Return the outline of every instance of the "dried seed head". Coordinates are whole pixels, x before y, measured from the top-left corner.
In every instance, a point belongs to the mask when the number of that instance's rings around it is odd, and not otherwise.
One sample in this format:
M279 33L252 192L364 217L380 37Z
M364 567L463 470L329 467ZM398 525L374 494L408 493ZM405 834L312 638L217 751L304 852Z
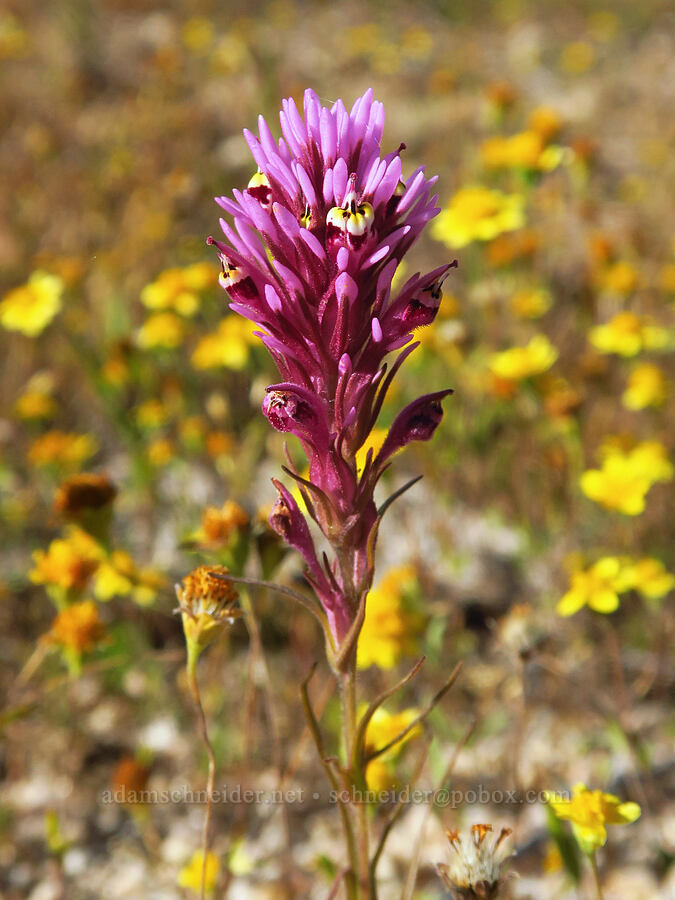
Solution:
M437 868L445 885L456 900L495 900L504 896L503 891L505 881L503 875L510 854L504 854L503 842L511 833L511 829L503 828L495 840L491 840L487 837L493 830L491 824L475 824L471 830L471 839L464 844L457 830L447 830L446 834L452 851L449 865L438 864Z
M57 490L54 500L54 510L70 519L78 519L87 512L99 510L109 505L116 496L118 490L106 474L82 473L74 475L63 481Z
M226 625L233 623L243 612L234 606L239 596L231 582L221 576L226 576L228 572L227 567L202 565L188 574L176 588L177 597L187 643L200 651L221 634Z

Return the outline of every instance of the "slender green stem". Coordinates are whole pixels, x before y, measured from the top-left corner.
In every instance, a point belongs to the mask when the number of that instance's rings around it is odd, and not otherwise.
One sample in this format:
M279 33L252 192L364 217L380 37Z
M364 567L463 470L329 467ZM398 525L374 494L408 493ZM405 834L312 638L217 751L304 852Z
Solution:
M374 885L371 879L370 868L368 807L365 798L366 785L365 770L361 770L361 763L354 751L357 733L356 676L356 655L355 647L344 670L340 675L340 693L341 699L343 748L345 763L352 766L350 773L350 781L355 795L351 798L353 818L355 822L356 852L352 851L350 861L355 878L357 900L376 900Z
M355 861L357 857L357 849L352 820L349 808L349 802L342 799L340 782L333 769L331 761L326 757L322 734L311 704L308 687L316 666L314 665L301 685L301 695L305 714L309 730L316 747L320 761L338 798L338 808L340 813L349 863L343 874L347 891L348 900L358 900L355 876Z
M594 879L595 889L596 887L596 896L597 900L604 900L604 896L595 851L589 855L589 856Z
M198 682L196 675L196 665L198 653L190 650L195 646L188 642L188 660L186 669L191 693L195 704L200 735L206 749L208 758L208 772L206 793L207 797L202 839L202 862L200 896L200 900L204 900L206 892L206 874L209 846L212 800L215 777L215 755L209 738L206 718L201 700Z

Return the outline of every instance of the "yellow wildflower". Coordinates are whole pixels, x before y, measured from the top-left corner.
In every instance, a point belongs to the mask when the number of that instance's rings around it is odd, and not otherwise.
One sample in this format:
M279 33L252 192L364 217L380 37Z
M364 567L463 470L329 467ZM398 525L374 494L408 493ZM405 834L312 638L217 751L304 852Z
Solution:
M546 411L552 418L565 419L575 412L584 401L584 396L581 391L571 384L564 378L551 375L545 378L541 388Z
M248 514L239 504L232 500L227 500L222 508L208 507L203 512L201 526L193 538L209 546L220 546L228 542L235 532L248 528L250 520Z
M143 349L174 349L182 343L185 336L185 326L183 320L173 312L159 312L148 317L137 333L137 344Z
M148 460L156 467L161 467L168 464L174 458L174 447L171 441L167 438L158 438L148 444L147 449Z
M553 841L549 841L546 846L546 850L542 864L542 869L545 874L549 874L561 872L564 864L562 856L558 847Z
M28 452L29 460L35 465L41 466L54 465L61 465L67 467L77 467L94 454L98 448L94 437L88 434L65 433L57 430L52 430L34 440Z
M96 605L93 601L88 600L72 604L59 612L45 638L46 642L57 645L80 654L90 651L104 638L105 630Z
M178 885L200 894L202 882L202 873L204 865L203 851L199 850L194 853L190 860L180 871L178 877ZM213 892L216 886L220 870L220 860L214 853L209 851L206 858L205 873L205 889L207 893Z
M573 795L571 799L556 799L556 794L548 794L548 802L558 818L571 821L575 836L582 849L589 854L605 844L607 838L606 825L632 823L642 814L639 805L633 802L621 802L616 796L597 790L591 790L581 783L573 787Z
M617 314L606 324L593 327L588 334L590 343L598 350L603 353L614 353L627 357L634 356L646 349L660 349L667 345L669 338L667 330L655 324L645 317L641 317L629 311L625 311Z
M616 557L604 557L585 571L578 571L572 575L570 588L557 605L556 610L559 615L567 617L573 615L585 605L597 612L607 614L615 611L619 605L619 594L631 588L629 570L624 561Z
M254 337L252 332L258 327L237 315L229 315L221 321L215 334L208 335L201 339L194 351L192 357L192 363L195 368L200 370L223 367L235 370L242 370L248 362L251 347L258 343L258 339Z
M607 508L616 510L626 515L639 515L644 511L646 494L656 481L669 481L673 474L673 467L666 455L665 450L659 442L642 442L626 454L618 448L608 452L603 460L601 468L588 470L582 474L580 482L583 494Z
M667 595L675 586L675 576L668 572L662 562L654 558L643 558L636 561L629 562L625 571L625 579L630 587L649 599L658 599Z
M169 411L164 403L160 400L155 398L151 398L139 405L135 411L135 417L138 424L141 428L154 429L162 426L169 420Z
M609 461L599 470L588 470L582 474L580 483L583 493L588 497L606 508L615 510L627 515L639 515L645 510L645 498L651 484L648 478L637 474L621 460L616 458Z
M459 190L451 199L449 204L432 223L432 236L452 248L459 248L478 240L483 241L492 240L501 233L515 230L525 225L524 206L524 197L519 194L506 194L480 186L469 186Z
M208 455L214 459L227 456L232 452L235 445L234 439L229 433L218 430L212 430L205 436L205 447Z
M496 377L510 381L517 381L537 375L548 370L554 363L558 356L558 352L545 335L540 334L533 337L525 347L514 347L493 355L490 361L490 369Z
M520 318L536 319L545 314L551 307L553 300L551 293L547 289L540 287L518 290L510 299L509 304L512 313Z
M516 261L530 259L538 248L539 240L535 232L530 229L524 229L518 232L500 235L486 246L486 258L490 265L497 267L507 266Z
M675 263L667 263L661 270L659 274L658 283L659 287L665 292L675 294Z
M626 389L622 396L622 403L628 410L640 410L652 406L661 406L667 398L669 391L669 384L662 370L656 365L649 363L643 363L636 366L630 374Z
M673 466L668 457L666 449L660 441L642 441L629 451L627 459L636 472L648 478L652 484L658 482L669 482L673 476ZM621 456L621 451L608 451L607 459L613 456Z
M481 153L483 163L489 168L498 169L511 168L535 171L551 171L561 162L563 153L562 148L547 147L545 142L541 135L534 131L524 131L508 137L497 136L490 138L481 145Z
M600 287L612 293L623 295L627 295L635 291L639 284L638 273L632 264L624 260L619 260L612 263L599 273L598 278Z
M27 390L18 398L14 406L14 412L19 419L26 420L42 420L52 418L57 411L57 405L52 396L48 393L35 390Z
M122 550L114 550L108 559L102 561L96 572L93 589L94 595L98 600L107 601L116 596L129 596L140 605L146 606L152 603L155 599L159 590L164 586L165 580L161 574L151 569L139 569L129 553Z
M128 383L131 373L130 367L128 359L130 346L123 342L118 342L111 350L108 356L101 365L101 374L106 381L113 386L118 388Z
M415 652L417 639L424 625L424 618L411 608L411 596L415 593L417 582L415 569L411 566L393 568L369 593L366 602L366 613L358 644L358 666L365 669L373 664L385 669L393 668L402 657Z
M562 122L559 113L551 107L542 106L534 109L530 114L528 123L530 129L540 135L544 141L548 143L552 139L559 133L562 127Z
M66 537L53 540L46 551L38 550L33 552L34 567L28 575L32 583L56 586L64 590L82 590L99 564L102 554L100 546L85 532L77 528L68 529Z
M366 729L365 742L365 752L367 756L387 746L412 724L419 715L419 710L410 707L395 714L390 713L380 706L372 717ZM366 777L368 788L377 792L393 787L393 763L400 754L406 743L422 733L422 726L417 724L404 736L383 753L369 762L366 768Z
M36 337L48 326L60 310L62 306L63 281L58 276L42 271L36 271L30 277L27 283L10 291L0 303L0 324L7 330L18 331L29 337Z
M199 293L216 283L217 279L217 269L209 263L197 263L185 268L171 268L162 272L155 281L145 286L141 293L141 301L148 308L154 310L172 310L184 316L193 316L199 308L200 302Z

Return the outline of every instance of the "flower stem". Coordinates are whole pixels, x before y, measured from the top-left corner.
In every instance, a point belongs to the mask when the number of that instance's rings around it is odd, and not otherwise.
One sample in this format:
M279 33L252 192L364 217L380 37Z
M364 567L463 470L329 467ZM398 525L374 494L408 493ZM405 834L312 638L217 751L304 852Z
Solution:
M212 799L215 776L215 755L208 734L207 723L201 699L198 682L196 675L196 666L198 654L192 643L188 642L188 658L186 668L190 690L196 707L198 725L201 737L207 752L208 760L208 771L206 791L207 796L202 838L202 862L200 896L200 900L204 900L206 892L206 873L209 845Z
M352 814L355 821L355 846L350 848L350 862L355 881L356 893L356 900L376 900L375 886L371 878L369 847L369 832L368 809L364 794L366 789L365 771L357 771L351 770L350 775L351 788L356 794L351 798ZM354 749L357 732L356 680L356 654L355 649L339 678L342 716L342 736L344 757L346 764L359 765L358 755L354 753Z
M590 861L593 874L596 891L596 896L597 900L604 900L604 896L595 852L590 854Z

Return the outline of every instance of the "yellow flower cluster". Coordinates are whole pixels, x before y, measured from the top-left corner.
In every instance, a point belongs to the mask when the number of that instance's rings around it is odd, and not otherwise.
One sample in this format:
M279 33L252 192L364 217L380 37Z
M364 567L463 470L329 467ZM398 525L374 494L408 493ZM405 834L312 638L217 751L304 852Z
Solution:
M664 564L653 558L645 558L637 560L627 557L610 557L602 558L586 570L573 573L569 590L561 599L556 608L559 615L567 617L572 615L586 605L594 611L607 614L616 610L619 605L619 595L629 590L636 590L644 596L653 599L661 598L670 592L675 585L675 577L666 570Z
M519 229L525 224L524 205L524 197L520 194L507 194L481 186L468 186L459 190L451 199L448 206L444 208L431 225L431 235L453 249L462 247L476 241L490 241L502 233Z
M61 278L43 271L36 271L30 277L27 283L11 290L0 302L0 324L7 330L20 332L29 337L37 337L47 327L62 308L62 296L64 284Z
M357 660L359 668L367 668L373 664L385 669L393 668L403 656L414 653L418 637L424 626L424 618L414 610L411 602L417 587L416 570L411 566L393 568L368 594L364 621L358 643Z
M195 368L201 370L223 367L239 371L245 367L249 359L251 347L256 345L259 341L253 334L253 330L260 330L253 323L236 315L228 315L220 322L216 333L208 335L199 342L192 356L192 363Z
M145 286L141 293L141 301L149 310L172 310L184 316L192 316L198 311L200 304L200 294L217 283L218 270L211 263L201 262L182 268L172 268L164 270L155 281Z
M98 447L96 440L92 435L84 434L67 433L57 430L52 430L35 439L30 448L28 454L30 462L38 466L61 466L67 468L76 468L89 458L97 451Z
M153 314L146 319L144 323L139 329L136 336L137 343L140 348L148 350L157 349L174 349L182 343L185 337L186 329L184 320L173 312L167 311Z
M622 403L628 410L639 410L649 407L657 407L662 405L668 397L670 386L662 370L656 365L649 363L644 363L636 366L630 374L626 388L622 396Z
M639 275L637 269L629 262L625 260L615 260L607 265L598 272L596 279L599 287L609 293L620 295L628 295L635 291L639 285Z
M514 293L510 299L509 306L512 313L519 318L535 319L545 314L551 307L553 300L551 293L546 289L542 287L535 287L521 290Z
M109 553L91 536L81 528L69 525L64 537L53 540L46 551L38 550L33 552L34 567L29 574L31 581L66 592L82 592L93 579L93 593L97 600L106 601L116 596L128 596L141 605L151 604L165 583L164 577L154 569L139 569L128 552L117 549Z
M153 603L158 593L166 584L165 578L155 570L147 568L139 569L129 552L117 549L112 551L109 557L101 561L95 573L93 591L96 598L102 601L107 601L115 597L129 596L137 603L143 607Z
M582 474L580 482L583 493L588 497L606 508L615 510L627 515L639 515L644 511L646 494L656 482L669 482L673 476L673 467L667 456L664 446L656 441L644 441L626 453L619 448L609 448L603 460L601 468L588 470Z
M541 334L534 336L526 346L511 348L493 355L489 363L491 372L499 378L510 381L519 381L545 372L552 366L558 357L558 352L545 335Z
M644 350L655 350L662 349L668 345L670 338L667 330L655 324L647 318L628 311L624 311L617 314L606 324L593 327L589 332L588 338L591 343L599 352L609 354L613 353L626 357L632 357Z
M628 824L637 820L642 813L638 804L633 802L621 802L616 796L597 790L591 790L579 782L573 789L572 799L557 799L553 793L549 795L548 802L557 817L571 822L576 839L584 852L590 854L606 843L607 838L606 825L621 824Z
M30 378L21 394L14 405L14 411L17 417L25 421L49 419L55 415L58 407L52 395L55 387L55 380L50 371L40 371Z
M46 551L38 550L33 552L34 567L28 575L33 583L54 586L64 591L76 590L80 591L85 588L90 578L97 568L101 559L102 552L97 542L81 529L72 526L66 533L66 537L53 540Z
M92 649L104 638L105 630L96 605L93 601L88 600L72 604L59 612L44 638L47 643L54 644L79 655Z
M546 142L540 134L532 130L527 130L508 137L498 136L490 138L484 142L481 148L482 160L486 167L494 169L509 168L543 172L551 171L559 165L563 158L563 148L553 145L547 146Z
M232 500L227 500L221 508L209 506L204 510L200 528L192 535L192 539L207 547L220 547L224 545L238 532L248 527L250 520L248 514L239 504Z

